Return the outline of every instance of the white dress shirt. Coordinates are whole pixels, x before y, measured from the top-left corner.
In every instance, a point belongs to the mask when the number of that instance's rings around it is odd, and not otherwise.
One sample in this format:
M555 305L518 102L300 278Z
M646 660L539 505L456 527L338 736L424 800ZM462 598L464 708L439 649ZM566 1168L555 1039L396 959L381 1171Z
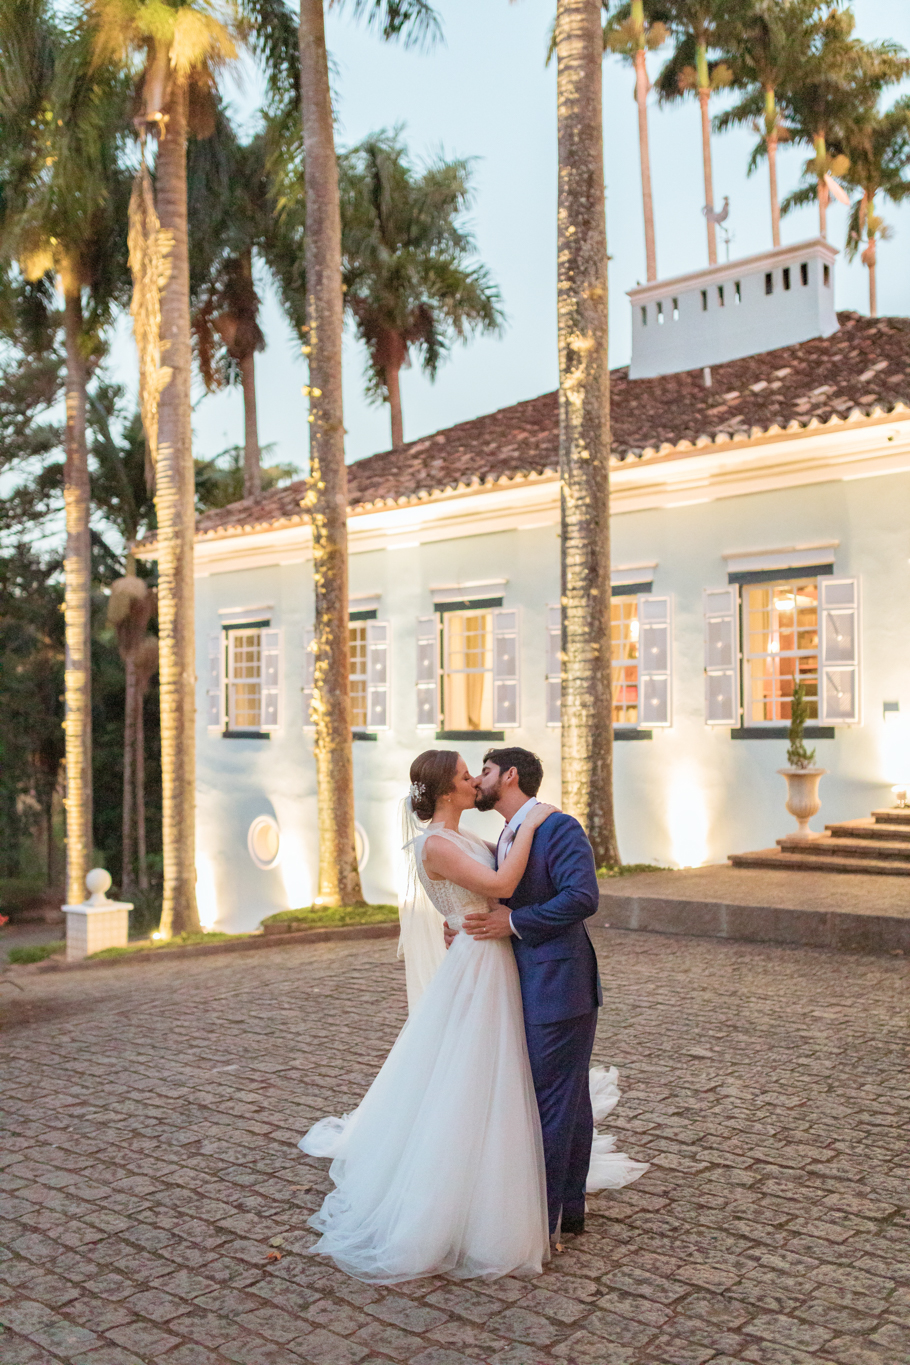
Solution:
M517 832L529 812L538 802L538 797L531 797L520 807L506 824L501 832L497 846L497 865L501 867L506 857ZM521 937L515 928L510 915L510 926L514 935L519 938Z

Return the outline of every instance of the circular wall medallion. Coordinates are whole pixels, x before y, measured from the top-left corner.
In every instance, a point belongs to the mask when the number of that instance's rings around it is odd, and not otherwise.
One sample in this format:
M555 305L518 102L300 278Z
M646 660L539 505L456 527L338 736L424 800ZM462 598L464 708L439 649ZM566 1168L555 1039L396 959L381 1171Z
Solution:
M355 852L358 864L358 869L362 872L365 868L368 862L370 854L370 846L368 836L360 823L355 821Z
M281 843L279 826L273 816L263 815L253 820L249 828L247 839L248 850L253 861L259 869L266 870L274 868L280 861Z

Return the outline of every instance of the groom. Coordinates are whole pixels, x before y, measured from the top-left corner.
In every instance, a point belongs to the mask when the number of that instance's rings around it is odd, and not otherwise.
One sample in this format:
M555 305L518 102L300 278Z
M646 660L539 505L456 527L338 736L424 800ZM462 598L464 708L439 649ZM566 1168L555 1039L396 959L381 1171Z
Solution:
M592 849L579 822L561 811L550 816L536 832L525 873L508 903L491 902L490 915L467 915L464 929L476 938L511 938L519 974L529 1057L542 1126L550 1235L584 1232L586 1178L591 1154L593 1123L588 1074L602 992L595 953L584 922L598 910L599 895ZM488 750L477 785L476 808L497 810L506 821L496 848L497 867L501 865L525 816L536 803L543 775L541 759L523 748L511 747Z

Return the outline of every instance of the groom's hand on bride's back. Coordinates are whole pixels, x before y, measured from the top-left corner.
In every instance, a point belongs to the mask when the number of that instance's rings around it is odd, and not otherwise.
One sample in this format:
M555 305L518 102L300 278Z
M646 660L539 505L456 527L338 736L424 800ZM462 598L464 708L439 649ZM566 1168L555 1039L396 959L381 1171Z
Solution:
M488 902L490 908L488 914L478 913L470 914L465 917L464 926L465 932L476 939L486 940L510 937L512 933L509 908L498 901L491 898Z

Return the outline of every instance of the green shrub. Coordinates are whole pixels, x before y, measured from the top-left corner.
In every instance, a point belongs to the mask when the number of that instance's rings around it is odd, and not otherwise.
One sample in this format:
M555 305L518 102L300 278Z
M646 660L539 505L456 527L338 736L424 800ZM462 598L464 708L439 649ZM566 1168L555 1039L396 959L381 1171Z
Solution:
M314 928L321 927L332 927L390 922L398 918L398 908L390 905L365 905L360 907L315 906L280 911L262 920L262 926L295 923Z
M66 946L64 941L50 943L15 947L11 947L8 952L8 960L10 964L23 965L40 962L45 960L53 955L63 952Z
M196 931L178 934L167 940L135 943L125 946L108 948L90 955L91 960L117 958L138 953L156 952L163 949L222 941L227 939L248 937L248 935L233 935L216 931Z

